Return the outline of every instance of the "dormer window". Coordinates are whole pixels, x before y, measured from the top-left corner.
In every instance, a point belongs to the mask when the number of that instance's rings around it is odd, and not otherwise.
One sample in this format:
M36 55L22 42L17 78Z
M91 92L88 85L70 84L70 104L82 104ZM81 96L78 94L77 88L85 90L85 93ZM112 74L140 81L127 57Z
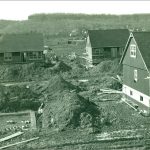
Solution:
M136 56L136 45L132 44L130 46L130 57L131 57L135 58Z

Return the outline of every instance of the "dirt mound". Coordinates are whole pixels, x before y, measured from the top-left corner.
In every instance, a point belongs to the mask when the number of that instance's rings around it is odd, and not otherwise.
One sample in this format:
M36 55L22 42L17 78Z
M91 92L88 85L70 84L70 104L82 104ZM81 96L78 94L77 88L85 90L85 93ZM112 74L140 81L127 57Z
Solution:
M50 79L48 84L46 88L46 92L50 94L48 95L52 95L56 93L56 94L61 92L64 91L70 91L74 90L76 91L80 91L80 88L70 83L63 79L60 75L57 75L55 76Z
M43 125L44 128L50 127L54 127L59 129L62 130L68 128L74 128L79 127L79 126L83 128L88 127L94 126L94 125L96 122L96 116L97 118L100 114L100 112L99 110L95 104L86 99L74 92L63 91L63 92L57 94L57 96L54 96L49 100L44 108L42 125Z
M98 88L98 89L103 88L101 89L105 88L109 88L116 89L116 90L121 88L123 86L116 80L114 79L117 78L117 75L122 76L121 67L118 63L117 60L106 60L108 61L104 61L90 69L86 72L85 73L90 79L89 81L91 86ZM89 88L88 90L90 90Z
M28 109L37 110L41 103L47 101L47 99L53 95L55 95L55 96L65 90L66 91L76 91L81 90L76 86L75 86L64 80L61 76L57 75L46 81L36 82L37 81L22 83L10 83L4 85L0 85L0 111L7 112L15 111L24 110Z
M31 78L33 78L39 74L43 72L43 68L38 65L40 64L31 63L29 64L21 64L5 65L1 65L0 68L1 72L0 70L0 79L2 82L9 81L29 81L33 79Z
M55 95L56 96L57 96L59 92L60 93L64 91L66 91L70 92L74 91L78 92L82 90L78 87L79 86L74 85L69 82L65 80L64 79L61 75L54 75L56 76L52 76L51 79L45 81L37 82L32 83L28 84L30 88L33 92L38 93L40 94L42 98L40 99L44 102L48 100L48 98Z
M72 68L66 64L62 61L58 62L51 68L51 70L53 73L63 72L70 71Z
M29 81L41 80L45 80L50 79L52 75L57 73L64 72L71 70L71 67L64 63L65 62L59 61L61 62L57 62L56 65L49 67L44 67L44 65L40 63L36 63L22 64L4 65L0 65L0 80L1 82L16 81Z
M107 61L103 61L99 64L95 66L91 69L89 73L92 74L107 73L105 72L110 73L118 72L120 68L119 69L119 64L117 60L105 60Z

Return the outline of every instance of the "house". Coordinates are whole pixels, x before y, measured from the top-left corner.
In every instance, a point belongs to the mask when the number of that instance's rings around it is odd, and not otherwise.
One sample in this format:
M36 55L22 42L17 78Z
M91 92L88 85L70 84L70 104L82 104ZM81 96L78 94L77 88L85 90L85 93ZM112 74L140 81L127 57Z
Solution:
M120 62L123 66L123 87L124 99L129 101L136 105L139 109L149 113L150 109L150 32L134 32L130 34L130 35L127 43L122 57Z
M43 52L44 46L43 38L42 34L38 33L28 33L24 34L18 33L20 34L4 34L0 36L0 63L24 63L36 61L42 61L44 60L44 56Z
M109 59L117 58L121 58L123 51L123 50L125 47L125 45L129 36L129 31L126 29L111 29L107 30L90 30L88 31L88 35L86 43L86 52L88 56L87 55L88 64L91 65L97 64L104 60Z

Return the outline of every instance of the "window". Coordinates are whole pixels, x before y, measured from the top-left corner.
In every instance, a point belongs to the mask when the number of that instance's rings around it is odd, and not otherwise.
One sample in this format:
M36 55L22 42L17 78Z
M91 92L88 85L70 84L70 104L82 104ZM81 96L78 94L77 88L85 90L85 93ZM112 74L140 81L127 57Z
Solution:
M136 45L132 45L134 44L130 45L130 57L136 58L134 57L136 57Z
M12 61L12 53L10 53L6 52L8 53L4 53L4 60L7 61Z
M133 95L133 93L130 89L130 95Z
M0 57L3 57L4 55L4 53L0 53Z
M137 82L138 78L137 70L134 70L134 81Z
M98 49L93 49L92 54L95 55L99 55L99 51L101 50Z
M103 57L104 55L104 49L100 49L99 54L99 55Z
M30 60L34 60L43 58L43 53L41 52L30 52L29 51L28 56Z
M29 52L28 55L30 59L36 59L37 58L36 53L37 52Z
M38 52L38 58L41 59L43 58L43 52Z
M92 52L93 59L99 59L104 57L104 50L102 49L93 49Z
M143 101L143 96L140 96L140 101Z

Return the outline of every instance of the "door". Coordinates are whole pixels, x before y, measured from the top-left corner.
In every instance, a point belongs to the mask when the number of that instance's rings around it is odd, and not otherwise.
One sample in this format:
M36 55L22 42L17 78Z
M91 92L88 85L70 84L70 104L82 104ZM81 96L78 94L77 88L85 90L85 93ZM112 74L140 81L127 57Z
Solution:
M22 62L26 62L27 60L27 54L28 53L25 52L21 53L21 60Z
M111 48L111 56L112 58L116 58L117 56L117 48Z
M107 47L105 48L104 49L104 57L107 58L111 58L111 48Z

